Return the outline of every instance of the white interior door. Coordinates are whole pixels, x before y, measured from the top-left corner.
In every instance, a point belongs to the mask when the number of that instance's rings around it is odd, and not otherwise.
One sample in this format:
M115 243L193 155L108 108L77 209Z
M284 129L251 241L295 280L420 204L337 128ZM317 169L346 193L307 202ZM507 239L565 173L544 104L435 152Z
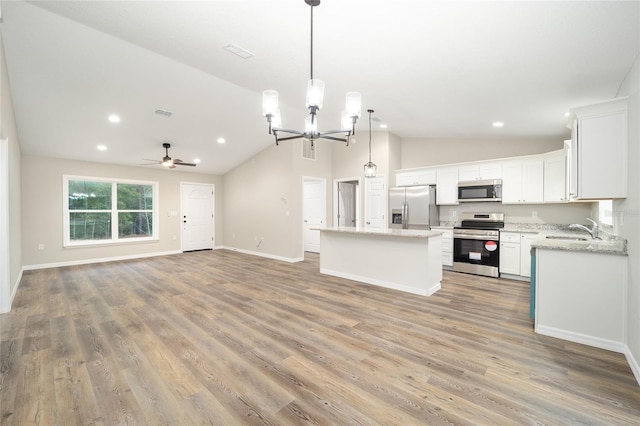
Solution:
M326 220L326 181L323 179L313 179L309 178L304 180L303 189L303 225L304 251L320 253L320 231L310 229L325 226Z
M182 251L188 251L208 249L213 249L214 245L214 185L208 184L197 184L181 183L182 211Z
M356 227L356 184L353 182L338 182L338 225L341 226Z
M385 176L377 176L379 177L365 179L365 228L378 229L383 229L387 227L386 217L387 205L386 180Z

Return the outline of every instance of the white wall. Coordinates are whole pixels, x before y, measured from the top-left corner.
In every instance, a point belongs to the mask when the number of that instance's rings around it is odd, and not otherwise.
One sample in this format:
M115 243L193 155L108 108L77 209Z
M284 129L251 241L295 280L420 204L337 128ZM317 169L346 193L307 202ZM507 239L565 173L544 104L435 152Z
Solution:
M435 165L440 165L472 161L486 160L544 153L557 150L563 148L564 140L571 138L569 132L565 138L516 139L504 140L476 139L408 138L402 139L401 169Z
M216 205L215 217L216 221L215 237L217 246L222 245L223 223L222 206L223 190L221 177L180 171L176 169L169 170L152 167L130 167L23 155L22 160L22 247L23 261L26 268L61 263L78 263L94 259L106 259L130 256L134 257L162 253L179 251L181 247L181 222L179 216L168 217L168 211L181 211L180 182L209 183L215 185ZM63 178L65 174L70 175L155 181L159 182L160 236L157 242L132 243L78 248L63 248L63 231L62 226L63 204ZM45 250L38 250L38 244L44 244Z
M316 143L316 161L302 159L301 139L280 142L279 146L273 144L246 162L224 175L225 194L224 201L225 223L225 247L289 261L301 260L303 256L302 205L303 176L324 178L330 181L330 148L323 140Z
M640 167L640 59L636 59L632 69L624 82L619 96L629 95L628 116L629 120L628 131L629 140L628 149L628 196L625 200L614 201L614 225L620 235L628 240L628 294L626 310L626 335L630 361L638 382L640 383L640 324Z
M5 182L7 191L8 215L0 218L8 228L8 249L2 263L8 267L8 271L2 271L2 278L0 278L0 313L10 310L10 299L17 287L22 272L22 243L20 205L21 195L20 191L21 181L21 153L7 71L1 32L0 34L0 138L8 139L7 154L7 170L2 170L3 176L9 180Z

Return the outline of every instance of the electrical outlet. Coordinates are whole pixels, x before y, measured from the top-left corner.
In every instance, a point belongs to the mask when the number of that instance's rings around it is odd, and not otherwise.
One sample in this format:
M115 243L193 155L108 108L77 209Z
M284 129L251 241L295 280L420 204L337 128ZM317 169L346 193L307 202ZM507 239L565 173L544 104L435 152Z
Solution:
M42 251L43 250L45 249L45 245L43 243L39 243L41 244L38 244L38 250Z
M453 218L456 218L457 216L457 211L453 210L451 213Z
M535 218L537 217L537 211L532 211L532 217Z

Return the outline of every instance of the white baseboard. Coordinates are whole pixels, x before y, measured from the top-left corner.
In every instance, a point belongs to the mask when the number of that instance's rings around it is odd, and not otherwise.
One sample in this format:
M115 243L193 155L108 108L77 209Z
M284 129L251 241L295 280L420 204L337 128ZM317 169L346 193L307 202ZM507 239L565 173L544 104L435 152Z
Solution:
M562 339L603 349L625 354L627 353L626 346L623 342L615 341L582 334L546 326L538 325L535 329L536 333Z
M293 263L299 262L304 260L304 257L294 258L289 258L285 257L262 252L258 252L226 246L223 246L222 249L239 252L240 253L262 257L272 259L286 262Z
M5 305L1 306L0 307L0 314L2 314L10 312L12 305L18 289L19 284L20 284L24 269L23 267L19 273L12 291L10 296L9 299Z
M168 255L179 254L183 251L167 251L165 252L160 252L139 254L133 255L104 258L97 258L51 263L47 264L25 265L22 270L34 270L51 268L67 266L71 266L87 264L107 262L144 258Z
M638 384L639 386L640 384L640 366L635 358L628 345L625 345L625 349L624 353L626 358L635 377Z

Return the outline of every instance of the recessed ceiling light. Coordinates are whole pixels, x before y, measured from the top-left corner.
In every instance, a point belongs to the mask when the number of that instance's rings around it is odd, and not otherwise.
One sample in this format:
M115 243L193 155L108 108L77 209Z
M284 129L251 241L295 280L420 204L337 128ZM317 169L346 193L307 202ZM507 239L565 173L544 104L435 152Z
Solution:
M380 124L379 128L380 127L382 129L386 129L388 126L385 124Z
M100 151L105 151L107 150L107 146L100 144L102 145L98 145L97 148Z
M217 143L219 144L223 144L227 141L223 138L221 137L217 139Z
M493 122L492 125L493 127L500 128L504 126L504 123L503 122L495 121L497 122Z
M201 162L202 161L198 158L196 158L192 161L196 164L197 164Z
M569 117L570 115L570 111L569 113L568 111L564 113L565 118L566 117Z
M108 117L108 120L113 123L119 123L121 121L120 117L114 114L113 114Z

